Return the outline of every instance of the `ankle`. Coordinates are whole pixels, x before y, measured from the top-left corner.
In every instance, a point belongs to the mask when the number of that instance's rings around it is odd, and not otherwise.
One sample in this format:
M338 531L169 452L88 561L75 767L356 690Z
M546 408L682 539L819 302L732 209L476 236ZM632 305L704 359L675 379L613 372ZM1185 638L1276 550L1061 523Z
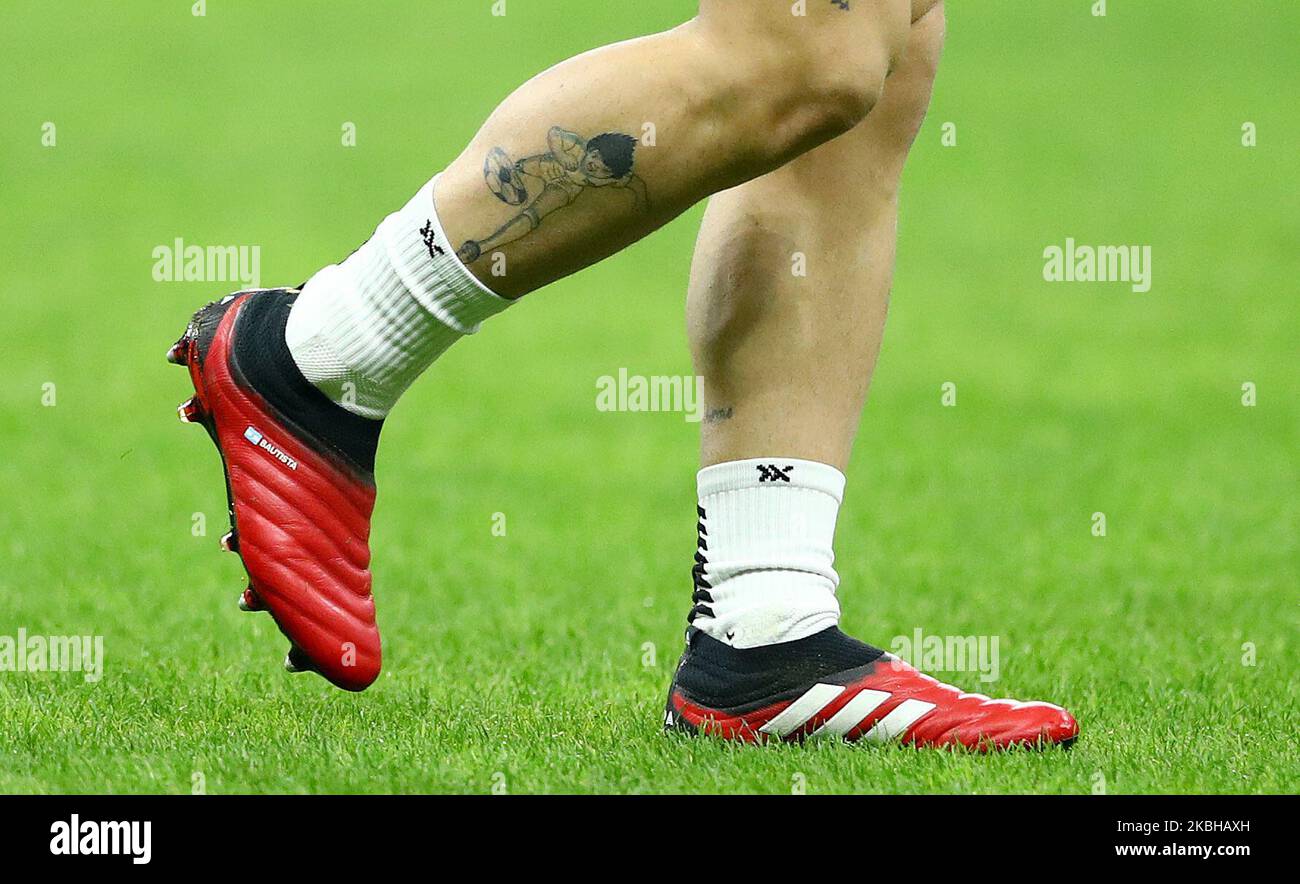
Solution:
M327 266L309 280L293 310L286 331L286 341L302 374L335 402L355 414L374 419L384 418L410 384L459 338L477 331L482 320L504 309L510 302L496 296L469 273L449 245L434 209L432 180L399 211L385 218L372 237L341 264Z

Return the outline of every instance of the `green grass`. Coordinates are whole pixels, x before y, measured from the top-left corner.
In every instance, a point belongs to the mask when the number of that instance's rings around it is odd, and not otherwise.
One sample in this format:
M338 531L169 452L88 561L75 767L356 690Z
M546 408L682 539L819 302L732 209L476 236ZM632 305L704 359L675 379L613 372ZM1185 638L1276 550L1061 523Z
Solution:
M153 282L151 249L173 241L261 245L263 281L292 283L347 252L463 144L488 110L525 76L583 48L670 25L691 13L686 1L632 4L512 0L503 20L481 3L211 3L201 20L183 3L8 3L0 43L4 335L0 358L0 633L103 634L105 677L0 672L0 792L188 792L198 771L210 792L488 792L501 773L509 792L788 792L799 775L809 792L1089 792L1101 780L1110 792L1288 792L1297 789L1297 580L1297 151L1295 5L1278 2L1116 2L1097 20L1084 3L953 0L941 81L905 178L894 311L854 460L837 543L846 629L881 644L902 633L998 635L1002 647L1000 693L1066 703L1084 728L1075 750L987 757L846 746L742 748L660 734L661 704L689 602L695 430L678 415L597 413L595 379L605 373L688 374L682 301L698 209L649 240L492 320L480 337L454 348L407 397L384 431L375 526L376 586L388 665L377 686L357 697L278 669L286 645L269 620L235 611L243 570L216 550L225 507L216 458L203 433L174 421L187 381L161 357L213 284ZM1041 252L1071 236L1082 243L1147 243L1154 248L1154 288L1044 283ZM939 386L958 384L958 407L939 407ZM339 146L342 122L357 123L358 147ZM1259 147L1240 146L1245 120L1258 124ZM958 146L940 147L940 126L957 123ZM1107 513L1107 537L1090 535L1092 512ZM57 124L57 147L41 147L42 122ZM1244 381L1258 385L1257 407L1239 403ZM193 513L207 514L207 536L191 536ZM490 532L496 512L507 514L507 536ZM41 406L45 383L56 384L57 405ZM984 691L971 673L951 680Z

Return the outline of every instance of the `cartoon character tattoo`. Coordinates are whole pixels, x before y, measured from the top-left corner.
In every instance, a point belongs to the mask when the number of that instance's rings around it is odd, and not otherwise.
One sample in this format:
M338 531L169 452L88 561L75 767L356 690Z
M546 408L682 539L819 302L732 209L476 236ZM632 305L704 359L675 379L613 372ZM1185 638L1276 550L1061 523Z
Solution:
M495 231L482 239L468 240L457 249L458 257L467 264L490 252L527 235L537 228L547 216L570 205L588 188L614 187L627 190L633 194L636 206L649 210L649 200L644 181L632 172L636 139L629 135L609 132L588 139L556 125L547 133L547 152L513 161L502 147L494 147L485 158L483 169L487 186L494 195L508 205L525 207Z

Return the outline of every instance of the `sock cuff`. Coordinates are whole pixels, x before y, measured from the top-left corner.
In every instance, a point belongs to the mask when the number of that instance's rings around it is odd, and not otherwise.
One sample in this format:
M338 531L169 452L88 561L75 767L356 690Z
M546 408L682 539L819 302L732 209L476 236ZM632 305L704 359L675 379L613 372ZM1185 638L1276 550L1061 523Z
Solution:
M752 487L799 488L819 491L833 498L837 504L842 502L846 481L844 474L834 467L823 463L793 458L769 457L765 456L721 463L701 469L697 475L698 496L702 500L710 495Z
M482 321L508 307L513 302L499 296L477 279L459 259L438 218L434 201L435 176L421 188L403 208L384 219L375 232L375 238L385 251L390 265L412 297L441 322L461 334L474 334Z

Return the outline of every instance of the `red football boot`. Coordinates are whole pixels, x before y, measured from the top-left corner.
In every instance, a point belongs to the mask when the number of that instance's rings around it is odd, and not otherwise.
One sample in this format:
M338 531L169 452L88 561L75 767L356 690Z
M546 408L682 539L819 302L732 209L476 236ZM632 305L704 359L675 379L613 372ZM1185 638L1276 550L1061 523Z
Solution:
M851 741L892 742L925 747L960 746L980 750L1025 746L1071 745L1078 735L1078 724L1066 709L1044 702L1020 702L967 693L922 674L896 657L861 643L834 627L793 642L738 650L693 627L670 689L665 727L749 742L769 740L798 741L822 735Z
M284 665L291 671L316 671L339 687L359 692L375 680L381 668L381 651L371 587L369 536L375 491L372 466L382 422L360 417L338 406L303 377L285 345L284 330L297 290L279 289L236 293L199 310L168 355L169 361L187 366L197 395L179 407L182 421L200 423L208 430L223 460L232 530L220 544L241 557L250 583L238 601L243 610L267 610L292 644Z

